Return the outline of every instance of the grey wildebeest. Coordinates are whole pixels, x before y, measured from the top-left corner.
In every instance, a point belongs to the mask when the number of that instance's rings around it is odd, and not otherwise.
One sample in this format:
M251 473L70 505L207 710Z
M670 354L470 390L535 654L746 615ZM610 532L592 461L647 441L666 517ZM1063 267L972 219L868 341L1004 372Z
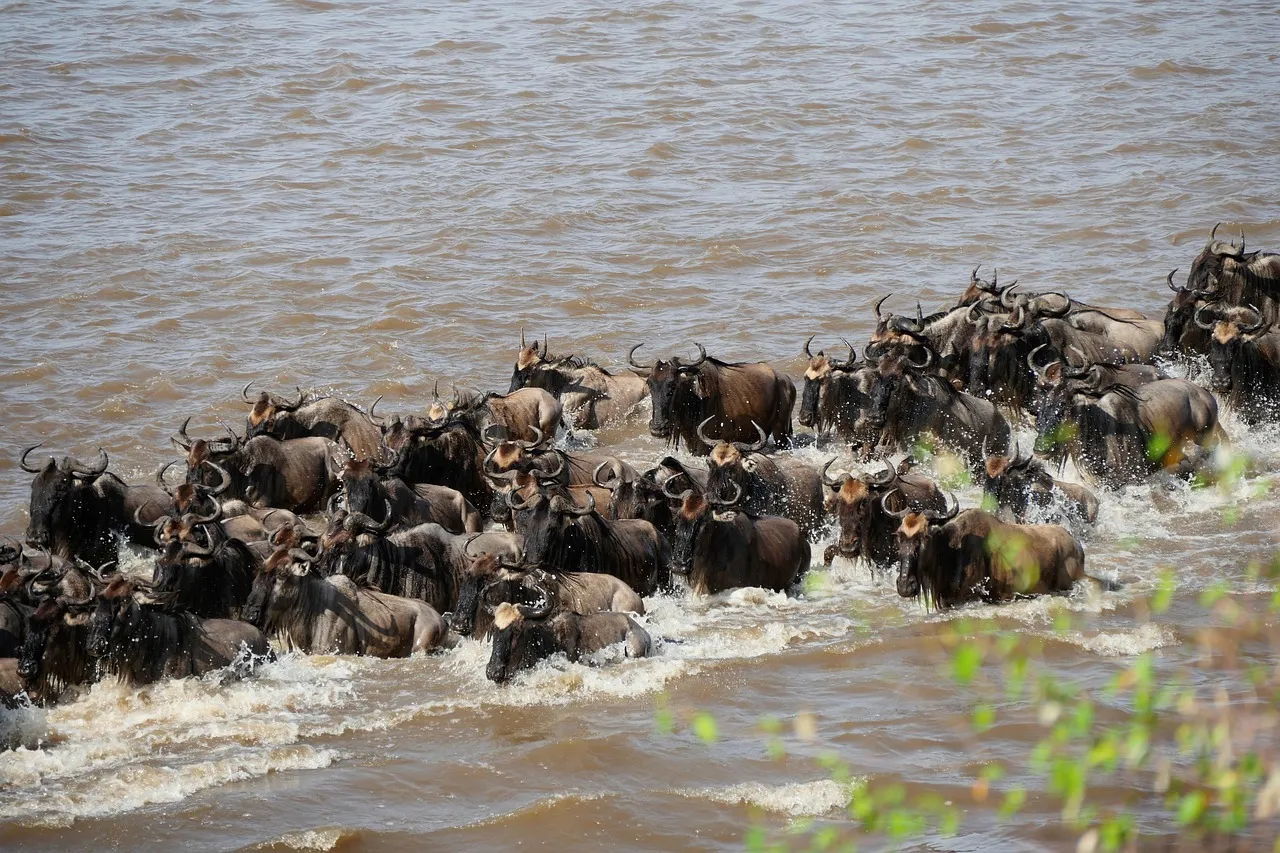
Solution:
M322 577L310 570L312 556L305 551L280 549L266 561L254 580L253 590L245 610L244 618L269 636L280 639L286 647L309 653L366 655L376 657L402 657L436 648L445 639L447 628L437 611L424 601L395 596L362 587L345 575Z
M736 486L738 510L753 516L776 515L794 520L806 537L813 537L826 523L821 477L817 469L799 460L771 457L761 453L766 441L763 429L758 427L759 438L755 443L719 441L708 436L704 429L711 422L710 417L698 425L697 432L700 440L714 447L707 458L709 470L706 493L722 499L729 497L731 489Z
M798 526L790 519L774 516L753 517L732 507L741 496L740 491L727 500L686 490L679 498L681 503L676 516L676 534L672 550L672 571L684 574L692 591L702 596L740 587L758 587L780 591L790 589L808 568L811 555L810 545Z
M486 670L486 678L499 684L507 684L520 670L532 668L538 661L562 652L571 663L616 644L625 644L626 656L635 658L649 656L652 648L651 636L626 613L605 612L582 615L563 609L553 609L553 604L549 601L537 606L503 603L495 611L492 624L493 648Z
M639 377L628 375L614 375L593 362L572 356L549 356L545 337L540 352L536 341L527 346L521 329L521 348L513 371L509 393L527 387L544 389L560 401L566 414L572 418L572 428L594 430L619 422L633 411L648 394L647 384Z
M109 456L100 448L98 463L90 467L72 457L50 458L43 466L37 467L26 462L28 455L41 445L37 444L23 449L19 462L21 469L35 475L31 485L27 542L63 558L78 557L96 566L114 560L117 552L117 534L127 534L131 541L143 545L151 545L151 528L134 522L136 517L151 522L173 510L173 501L163 490L153 485L129 486L108 472Z
M1029 454L1023 458L1015 446L1013 456L987 456L986 463L985 503L991 503L990 509L1008 509L1015 519L1021 522L1026 522L1034 509L1043 520L1057 523L1070 522L1092 524L1096 521L1100 503L1090 490L1077 484L1055 480L1048 472L1041 461Z
M535 606L547 598L575 613L584 615L604 611L631 612L643 615L645 610L641 597L619 578L604 573L565 573L528 569L492 554L486 554L476 559L469 568L460 585L457 605L450 622L452 629L460 635L487 636L492 622L492 612L503 602Z
M837 556L852 560L865 559L874 565L887 566L896 559L898 551L895 535L899 521L891 512L907 508L940 512L946 509L945 497L931 479L924 475L896 469L890 464L879 474L864 474L858 477L846 472L831 476L827 473L835 458L825 464L821 472L822 481L831 491L829 505L836 517L838 539L824 551L824 565L831 566Z
M1280 332L1272 331L1274 324L1268 322L1253 305L1234 309L1199 309L1195 318L1196 325L1210 333L1209 358L1213 391L1224 396L1224 401L1249 424L1280 418Z
M262 391L255 401L247 395L252 382L242 388L242 399L251 406L246 422L245 439L265 435L284 440L312 437L326 438L343 445L358 459L378 459L382 442L381 432L368 415L353 405L334 397L322 396L308 400L299 388L297 400L291 401L279 396Z
M505 395L468 392L461 394L457 392L448 404L437 400L428 411L428 420L435 422L444 419L466 423L475 433L484 436L491 430L499 431L503 438L541 441L543 435L554 436L562 418L563 410L561 402L543 388L530 387L517 390Z
M1006 602L1017 597L1069 591L1075 582L1086 579L1083 548L1066 529L1056 525L1011 525L978 508L959 512L957 504L944 513L899 511L902 520L897 533L900 563L896 589L901 597L920 597L929 605L943 610L970 601Z
M336 465L338 446L329 438L311 437L283 440L266 435L256 436L245 441L224 425L229 435L227 439L192 439L187 433L190 417L170 440L184 453L188 465L187 482L212 487L220 486L224 475L230 476L229 494L256 507L285 509L299 514L320 511L337 486Z
M227 619L202 619L188 612L166 612L157 604L139 602L138 595L144 591L136 588L136 582L116 576L98 596L89 631L88 653L99 661L105 672L133 685L145 685L164 679L197 676L241 662L251 664L243 656L247 654L266 661L270 653L266 639L258 629L242 621Z
M781 447L789 446L792 433L791 415L795 400L795 387L791 379L764 363L727 363L707 356L705 348L698 344L699 358L687 364L678 357L644 366L634 361L634 353L643 344L638 344L630 350L628 360L636 374L645 377L652 398L652 413L649 427L652 435L678 445L681 440L694 455L706 455L712 449L697 436L697 426L712 417L717 434L727 441L752 441L756 436L757 423Z
M670 557L668 544L651 523L640 519L608 520L596 512L594 495L588 494L588 505L584 508L577 507L563 487L543 483L536 494L520 502L511 499L511 508L517 515L516 528L524 534L524 561L527 566L551 571L608 573L620 578L640 594L650 594L667 585Z
M1204 460L1204 451L1216 445L1224 437L1218 423L1217 402L1210 392L1184 379L1161 379L1134 389L1120 384L1103 391L1081 380L1066 380L1053 387L1043 398L1037 420L1036 452L1043 454L1068 453L1086 473L1111 488L1139 481L1162 469L1184 476L1194 473ZM1007 447L992 452L1008 456Z
M957 390L949 381L929 371L937 355L929 346L915 348L925 354L922 361L913 360L909 349L882 356L876 360L876 383L873 389L871 406L865 417L866 425L858 428L879 434L878 444L886 451L906 449L923 434L932 435L939 443L960 455L974 471L979 471L984 461L980 449L987 442L995 453L1008 449L1010 438L1010 427L993 403ZM875 448L869 443L864 448L864 455L869 457Z
M1280 321L1280 254L1258 252L1246 253L1243 231L1238 248L1233 241L1218 241L1215 233L1220 224L1215 226L1205 247L1192 262L1186 284L1186 290L1197 291L1207 290L1219 295L1228 306L1252 305L1257 306L1264 320L1271 325Z

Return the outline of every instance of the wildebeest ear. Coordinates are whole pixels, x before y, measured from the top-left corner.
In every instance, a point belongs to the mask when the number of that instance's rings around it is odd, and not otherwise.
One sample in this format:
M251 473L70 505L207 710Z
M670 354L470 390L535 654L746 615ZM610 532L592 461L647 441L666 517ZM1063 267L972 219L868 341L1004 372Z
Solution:
M987 459L985 465L986 471L989 478L996 478L1006 472L1012 460L1008 457L1000 456L992 456Z
M700 376L695 376L692 388L695 395L701 399L705 399L705 395Z
M1061 362L1055 361L1044 369L1044 374L1049 381L1056 384L1060 382L1062 378L1062 374L1063 366Z
M955 390L963 392L964 390L964 384L962 380L958 378L951 379L951 383Z
M757 467L757 462L754 456L748 455L743 458L743 468L749 472L754 472Z

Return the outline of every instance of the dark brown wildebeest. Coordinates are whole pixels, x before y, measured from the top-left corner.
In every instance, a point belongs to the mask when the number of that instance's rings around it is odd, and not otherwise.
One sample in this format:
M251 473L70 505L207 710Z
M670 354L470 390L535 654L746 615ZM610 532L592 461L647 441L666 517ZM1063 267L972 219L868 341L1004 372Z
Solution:
M832 478L827 472L835 458L825 464L821 473L823 482L831 491L830 506L836 516L837 526L837 540L824 551L824 565L831 566L837 556L852 560L864 558L874 565L887 566L897 558L897 546L895 534L899 521L891 512L907 508L940 512L946 509L945 497L932 480L923 475L899 470L890 465L880 474L864 474L856 478L845 471Z
M694 455L706 455L712 449L697 436L697 426L712 417L716 433L729 441L750 441L755 439L757 423L781 447L789 446L792 433L791 415L795 400L795 386L792 380L765 363L727 363L708 357L705 348L698 344L699 358L687 364L677 357L645 366L634 361L634 353L642 344L631 347L628 359L635 373L646 378L652 401L652 413L649 427L652 435L678 445L681 440Z
M53 704L69 686L95 682L98 677L97 666L88 653L89 624L94 606L92 593L79 598L60 596L41 599L28 623L18 665L18 672L28 696L40 705Z
M736 489L738 509L752 516L774 515L789 518L797 524L806 537L814 537L826 524L821 476L816 468L799 460L771 457L761 453L766 441L763 429L758 428L759 439L753 443L718 441L704 431L711 418L698 425L697 433L700 440L714 446L707 458L709 471L706 494L725 500Z
M932 435L939 443L960 455L976 473L984 463L980 448L986 443L996 452L1005 452L1010 442L1010 426L991 402L957 390L949 381L930 372L937 354L926 345L914 348L925 358L913 361L911 349L882 356L875 361L876 380L869 409L857 431L878 434L878 442L868 442L864 447L864 457L869 458L878 443L885 452L910 449L922 434Z
M1077 484L1055 480L1048 472L1041 461L1028 454L1024 459L1016 448L1013 456L988 456L986 460L986 474L985 495L992 508L1008 509L1017 521L1026 522L1033 509L1041 516L1039 520L1057 523L1070 522L1094 524L1099 510L1099 502L1092 492Z
M461 394L455 391L453 399L448 404L437 399L428 412L427 419L432 422L450 420L464 423L477 434L484 436L492 430L499 432L503 438L541 441L543 435L554 436L562 418L563 411L561 402L543 388L523 388L505 395L468 392Z
M546 477L537 471L526 473L518 471L509 471L492 480L496 490L489 511L491 520L511 530L515 529L515 516L511 508L512 502L521 503L531 498L538 492L540 485L562 485L553 477ZM579 506L587 506L589 494L594 498L599 514L608 519L617 518L611 503L613 495L608 489L598 485L573 485L565 487L574 503ZM609 465L602 462L599 470Z
M431 484L419 484L412 487L396 476L380 477L379 473L387 470L377 468L368 460L351 459L344 464L341 473L342 490L337 496L344 497L347 510L364 513L377 522L385 521L384 513L389 506L393 526L414 526L425 523L437 523L453 533L476 533L482 529L482 520L479 513L460 492L448 487Z
M308 400L299 388L297 400L290 401L280 396L263 392L254 400L247 395L252 382L242 388L242 399L251 406L246 423L245 440L261 435L271 436L283 441L311 437L326 438L344 445L358 459L378 459L382 441L381 432L368 415L353 405L334 397L316 397Z
M432 484L446 486L458 491L475 507L488 506L492 496L492 489L485 476L483 463L486 453L480 433L465 420L446 418L436 421L412 416L406 420L394 419L386 429L387 442L394 455L386 470L387 476L395 476L410 484Z
M493 611L502 603L534 605L548 598L575 613L586 614L608 611L644 614L645 610L641 597L619 578L603 573L550 573L539 570L528 570L489 553L476 559L464 577L459 591L457 607L450 620L451 627L458 635L483 637L489 635Z
M213 488L220 487L226 474L230 476L229 494L256 507L285 509L298 514L320 511L337 488L338 446L331 439L314 437L280 440L268 435L260 435L244 441L224 424L229 439L192 439L187 433L189 417L171 440L175 446L182 450L188 465L187 482Z
M1226 309L1200 308L1195 317L1195 325L1210 333L1209 359L1213 389L1248 423L1276 420L1280 415L1280 332L1272 331L1273 327L1254 306Z
M1037 419L1036 453L1047 454L1066 452L1072 456L1082 470L1110 488L1140 481L1162 469L1188 477L1205 461L1205 454L1224 438L1218 423L1218 403L1210 392L1184 379L1161 379L1134 389L1120 384L1103 391L1082 380L1066 380L1056 385L1044 396ZM991 451L1008 456L1007 447Z
M902 517L898 532L900 566L896 589L901 597L921 597L927 605L943 610L971 601L1003 602L1017 597L1070 591L1075 582L1086 579L1083 548L1066 529L1056 525L1011 525L980 509L960 511L957 503L944 513L900 511Z
M156 604L139 602L138 595L144 591L136 588L137 582L117 576L98 596L91 621L87 648L90 656L98 660L104 672L132 685L143 685L166 679L198 676L239 663L243 672L252 669L255 659L264 662L270 659L270 650L266 639L258 629L242 621L227 619L203 619L187 612L167 612Z
M620 421L632 412L649 393L643 378L627 375L614 375L593 362L571 356L549 356L545 338L540 352L536 340L527 347L521 328L521 347L513 372L509 393L527 387L542 388L560 400L566 415L572 416L572 428L594 430Z
M597 486L609 492L603 502L598 498L597 503L605 507L600 514L617 519L641 519L650 522L668 542L674 531L674 521L669 500L658 478L660 467L652 468L638 475L619 474L604 462L593 473L593 478ZM585 504L585 496L580 502L575 494L575 503Z
M733 508L741 493L725 501L711 495L697 495L688 490L680 496L681 504L676 517L676 534L672 550L672 571L685 574L693 594L706 595L740 587L758 587L780 591L790 590L809 567L811 552L809 543L797 525L789 519L775 516L752 517Z
M23 449L19 462L21 469L36 475L31 484L30 517L25 539L30 543L65 559L77 557L97 566L115 559L118 548L117 535L124 534L137 545L151 545L151 529L135 522L135 516L149 522L173 511L173 501L162 489L153 485L128 485L107 471L109 457L100 447L98 464L91 467L69 456L56 461L52 456L41 468L27 463L27 456L42 444L37 444Z
M1264 320L1271 324L1280 322L1280 254L1258 252L1246 253L1243 230L1240 245L1215 239L1219 224L1215 226L1205 247L1193 261L1189 271L1186 288L1193 291L1208 290L1221 296L1228 306L1253 305L1258 307Z
M1216 282L1212 282L1209 289L1193 289L1174 285L1173 276L1178 272L1176 268L1167 276L1167 285L1174 295L1167 306L1164 321L1164 330L1160 350L1165 353L1180 355L1207 354L1209 343L1208 334L1193 322L1197 310L1207 305L1221 302L1222 296L1215 291Z
M516 605L505 602L498 607L493 616L493 648L486 670L487 679L504 685L521 670L531 668L539 661L557 653L564 653L570 662L578 662L583 656L594 654L612 645L624 643L627 657L648 657L652 648L651 636L633 619L624 613L605 612L582 615L563 609L554 610L551 601L538 606Z
M447 628L439 613L424 601L395 596L358 586L351 578L341 575L322 577L308 569L313 558L306 551L280 549L266 561L254 580L253 590L245 610L245 619L268 635L281 640L285 646L308 653L365 655L376 657L402 657L435 649L446 638Z
M577 507L562 486L540 483L538 493L522 502L510 501L511 508L516 514L516 529L524 534L524 562L528 567L561 572L598 572L610 574L620 578L641 594L651 594L668 583L669 549L667 543L651 523L640 519L607 520L597 512L594 496L588 494L588 505L584 508Z
M852 345L845 342L849 349L848 358L842 362L835 361L821 351L815 356L809 352L809 341L803 349L809 360L805 375L798 421L801 425L813 428L820 438L833 431L840 439L851 440L855 439L855 425L864 412L870 401L869 391L873 383L872 372L866 365L858 362Z

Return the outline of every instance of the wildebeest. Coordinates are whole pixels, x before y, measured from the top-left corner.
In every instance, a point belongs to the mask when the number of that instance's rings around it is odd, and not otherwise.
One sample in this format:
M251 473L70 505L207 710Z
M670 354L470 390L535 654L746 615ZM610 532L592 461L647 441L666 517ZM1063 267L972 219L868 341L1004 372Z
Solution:
M593 478L597 486L607 491L606 508L600 514L617 519L640 519L648 521L669 541L674 529L674 521L669 500L657 478L661 467L652 468L637 475L617 472L602 462L593 473ZM580 503L585 504L585 497Z
M457 606L451 617L451 628L460 635L482 637L488 635L492 620L492 611L503 603L535 605L547 598L576 613L587 614L605 611L631 612L643 615L645 610L641 597L622 580L609 574L545 572L541 570L529 570L490 553L476 559L463 577L459 592Z
M517 529L524 533L525 563L531 567L564 572L604 572L620 578L641 594L652 594L661 586L666 586L669 563L669 546L651 523L640 519L608 520L596 512L594 496L588 494L588 505L584 508L577 507L563 487L541 484L538 493L521 502L511 501L511 510L526 517L517 520Z
M189 536L168 541L154 566L152 584L178 609L189 611L201 618L237 618L248 594L259 559L244 541L229 537L211 545L204 545Z
M824 565L831 566L837 556L852 560L863 558L876 565L887 565L896 559L898 551L895 535L899 522L890 512L907 508L940 512L946 509L945 497L931 479L921 474L899 470L888 464L884 472L856 477L846 471L832 477L827 473L835 458L825 464L821 472L822 481L831 491L830 507L834 512L837 524L837 540L824 551Z
M636 376L612 374L593 362L572 356L549 356L545 338L540 352L536 340L527 347L521 329L521 347L513 372L509 391L513 392L526 387L542 388L560 400L566 415L572 416L572 428L594 430L617 422L631 413L649 393L644 380Z
M951 383L929 371L937 354L929 347L920 347L926 357L921 361L914 361L909 350L879 358L870 408L859 431L867 430L879 435L878 443L885 452L906 449L922 434L931 434L943 445L961 455L973 470L980 470L983 461L980 449L985 442L996 452L1004 452L1009 446L1010 426L991 402L957 390ZM864 456L870 456L875 448L869 443L864 448Z
M488 506L492 496L492 489L485 476L483 462L486 453L480 433L467 422L446 417L438 421L415 419L394 422L388 429L388 445L394 451L394 457L386 469L387 475L397 477L410 485L431 484L446 486L458 491L475 507Z
M1019 522L1026 522L1033 509L1038 510L1042 520L1055 522L1072 521L1093 524L1096 520L1100 505L1097 498L1087 489L1077 484L1055 480L1048 472L1041 461L1030 454L1023 458L1015 446L1013 456L988 456L985 463L987 477L985 485L986 500L992 504L991 508L1008 509Z
M487 679L504 685L521 670L533 667L539 661L558 653L564 653L570 662L577 662L585 655L590 655L615 644L624 643L627 657L644 657L650 654L653 644L648 633L627 614L610 612L581 615L564 609L553 611L551 602L535 607L504 603L497 608L493 621L493 648L486 670Z
M1222 297L1212 289L1195 289L1177 286L1173 282L1173 276L1178 272L1176 268L1167 276L1167 285L1174 295L1167 306L1164 321L1164 331L1160 348L1163 353L1187 355L1208 353L1208 334L1193 322L1196 311L1207 304L1220 302Z
M476 434L485 435L491 430L499 430L504 438L541 440L541 435L554 436L562 418L562 403L544 389L532 387L517 390L505 395L455 392L453 399L449 403L435 402L428 413L428 421L436 422L446 419L467 424Z
M91 594L75 599L65 596L43 598L29 619L19 659L18 673L30 698L38 704L53 704L69 686L92 683L97 677L97 668L88 653L89 624L94 604Z
M959 512L958 503L942 514L902 511L898 535L900 564L896 590L903 597L920 597L929 605L943 610L970 601L1006 602L1016 597L1069 591L1075 582L1086 579L1083 548L1066 529L1056 525L1011 525L978 508Z
M718 441L708 436L704 429L711 422L709 418L697 426L699 440L714 446L707 458L709 468L707 494L720 498L728 497L733 486L739 496L738 509L752 516L775 515L793 519L808 538L814 535L825 525L824 501L821 477L817 469L799 460L771 457L761 453L766 441L763 429L758 428L759 438L754 443Z
M811 339L805 343L804 351L809 360L805 374L800 408L797 419L801 425L813 428L820 438L832 431L841 439L852 440L855 436L855 426L860 416L869 404L873 372L864 364L858 362L852 345L845 342L849 349L848 357L843 363L830 358L821 351L815 356L808 350Z
M1203 307L1196 313L1195 324L1210 333L1209 356L1212 387L1248 424L1275 419L1280 415L1280 335L1253 305L1226 310Z
M479 513L460 492L449 487L430 484L418 484L411 487L396 476L379 477L379 470L368 460L351 459L344 464L341 474L342 493L348 510L364 513L377 522L385 521L384 514L389 506L393 525L413 526L424 523L437 523L454 533L473 533L482 530L482 520Z
M635 362L634 353L643 344L638 344L630 350L628 360L636 374L645 377L652 398L652 413L649 427L652 435L678 445L681 440L694 455L706 455L712 449L697 436L697 426L708 418L713 418L717 434L729 441L750 441L755 438L757 424L781 447L789 446L792 434L791 415L795 400L795 387L791 379L764 363L727 363L707 356L705 348L698 344L699 358L687 364L678 357L657 361L648 367Z
M505 472L500 479L494 478L495 491L489 514L492 521L514 531L517 516L512 510L512 502L520 503L534 496L542 485L561 485L553 478L548 478L536 470L529 473L518 471ZM618 518L613 509L612 492L599 485L573 485L565 487L576 506L587 506L589 494L594 498L599 514L608 519ZM607 461L598 467L598 471L608 466Z
M1228 306L1257 305L1264 320L1273 324L1280 321L1280 254L1258 252L1246 253L1243 230L1240 245L1236 246L1234 241L1218 241L1215 233L1220 224L1215 226L1205 247L1192 262L1188 275L1186 290L1209 290L1220 295Z
M280 549L268 559L258 573L244 615L246 620L289 647L308 653L353 654L380 657L402 657L436 648L445 639L447 628L437 611L423 601L390 595L358 586L351 578L341 575L322 577L310 571L311 556L304 551Z
M257 507L276 507L298 513L318 512L338 486L335 473L338 446L329 438L315 437L280 440L268 435L259 435L244 441L227 426L228 439L193 439L186 433L191 419L187 418L171 440L183 452L188 464L187 482L213 488L221 485L224 475L230 475L229 494Z
M723 500L713 495L696 495L689 489L681 495L676 520L676 534L672 550L672 571L684 574L694 594L705 595L740 587L756 587L784 591L792 587L809 566L811 554L809 542L793 520L775 516L754 517L733 508L741 495L734 484L735 494L729 499Z
M202 619L188 612L167 612L156 604L139 602L136 583L118 575L98 596L90 625L87 652L100 662L104 671L132 685L145 685L164 679L198 676L227 667L238 661L251 665L243 656L250 655L265 661L270 653L264 635L252 625L232 619Z
M1045 395L1037 419L1036 451L1043 454L1066 450L1082 469L1107 486L1116 487L1141 480L1162 468L1189 476L1203 460L1203 450L1214 447L1223 437L1218 423L1217 402L1209 391L1183 379L1162 379L1134 389L1119 384L1103 392L1081 381L1063 381ZM992 452L1007 456L1007 449L1001 448Z
M326 438L345 445L357 459L377 459L382 441L381 432L368 415L351 404L336 398L326 396L308 399L299 388L297 400L291 401L277 395L261 392L256 400L250 399L248 392L252 382L242 388L242 399L251 406L246 422L245 439L265 434L282 440L316 437Z

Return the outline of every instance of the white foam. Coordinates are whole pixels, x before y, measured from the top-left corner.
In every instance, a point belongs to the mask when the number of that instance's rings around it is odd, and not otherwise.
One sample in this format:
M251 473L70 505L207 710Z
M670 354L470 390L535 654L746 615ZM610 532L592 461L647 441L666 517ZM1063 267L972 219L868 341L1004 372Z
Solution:
M853 784L826 780L774 785L751 782L720 788L682 789L675 792L684 797L709 800L730 805L754 806L777 814L793 817L816 817L826 815L848 806L852 796Z

